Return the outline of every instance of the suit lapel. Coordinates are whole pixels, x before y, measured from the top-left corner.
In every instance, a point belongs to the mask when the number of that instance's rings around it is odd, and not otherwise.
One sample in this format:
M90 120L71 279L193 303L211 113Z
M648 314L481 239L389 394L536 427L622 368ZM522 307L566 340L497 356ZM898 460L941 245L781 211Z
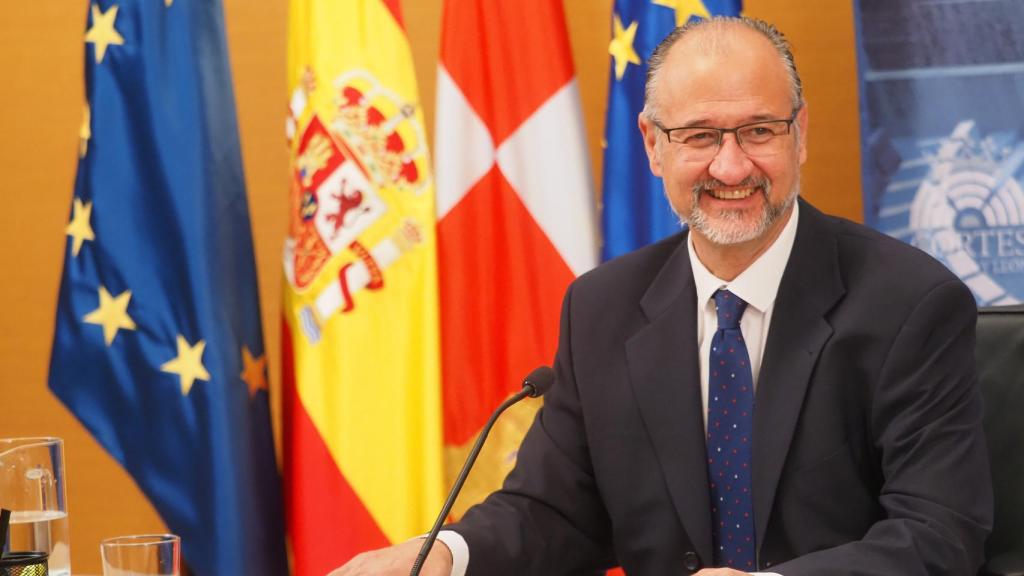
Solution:
M644 423L652 442L674 506L687 534L703 560L709 563L712 556L710 502L707 489L706 462L696 331L696 295L685 239L670 258L641 301L641 306L649 323L625 343L631 383Z
M753 480L756 541L762 543L770 516L777 486L800 413L807 388L819 354L832 333L832 328L824 317L844 292L839 268L836 238L828 229L826 217L801 200L798 228L794 246L781 282L774 307L757 386L754 416Z

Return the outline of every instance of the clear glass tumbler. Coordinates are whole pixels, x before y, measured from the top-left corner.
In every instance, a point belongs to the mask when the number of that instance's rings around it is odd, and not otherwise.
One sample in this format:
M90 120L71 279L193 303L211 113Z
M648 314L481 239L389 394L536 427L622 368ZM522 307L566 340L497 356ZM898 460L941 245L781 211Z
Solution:
M65 488L65 471L62 440L54 437L0 438L0 507L12 511L7 550L17 552L37 551L48 553L49 574L55 576L70 576L69 532Z
M100 543L103 573L104 576L179 576L180 564L180 537L169 534L153 534L116 537L104 540Z

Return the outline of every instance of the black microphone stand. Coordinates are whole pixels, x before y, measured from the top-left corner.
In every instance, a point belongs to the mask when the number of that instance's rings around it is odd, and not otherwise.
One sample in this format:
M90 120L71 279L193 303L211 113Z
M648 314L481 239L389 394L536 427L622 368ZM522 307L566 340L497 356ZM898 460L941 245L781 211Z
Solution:
M509 407L527 397L535 397L541 394L528 380L522 390L503 402L491 416L480 433L448 496L446 501L430 532L424 542L410 572L410 576L418 576L444 522L450 512L465 481L491 429L499 416Z

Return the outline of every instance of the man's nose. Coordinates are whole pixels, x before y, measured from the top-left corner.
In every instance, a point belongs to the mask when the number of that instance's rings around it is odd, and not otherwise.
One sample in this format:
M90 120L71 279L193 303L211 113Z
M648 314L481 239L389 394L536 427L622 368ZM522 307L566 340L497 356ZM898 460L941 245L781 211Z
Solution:
M709 175L727 185L737 185L751 175L754 166L751 160L739 145L735 134L723 134L722 142L709 167Z

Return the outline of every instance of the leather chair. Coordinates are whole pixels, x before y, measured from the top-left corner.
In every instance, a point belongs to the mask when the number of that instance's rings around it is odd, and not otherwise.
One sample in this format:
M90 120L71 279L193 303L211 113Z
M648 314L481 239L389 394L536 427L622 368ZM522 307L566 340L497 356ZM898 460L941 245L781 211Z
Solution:
M1024 576L1024 305L980 308L978 317L976 355L979 378L985 405L984 425L991 461L995 506L994 527L986 546L986 561L980 576Z

